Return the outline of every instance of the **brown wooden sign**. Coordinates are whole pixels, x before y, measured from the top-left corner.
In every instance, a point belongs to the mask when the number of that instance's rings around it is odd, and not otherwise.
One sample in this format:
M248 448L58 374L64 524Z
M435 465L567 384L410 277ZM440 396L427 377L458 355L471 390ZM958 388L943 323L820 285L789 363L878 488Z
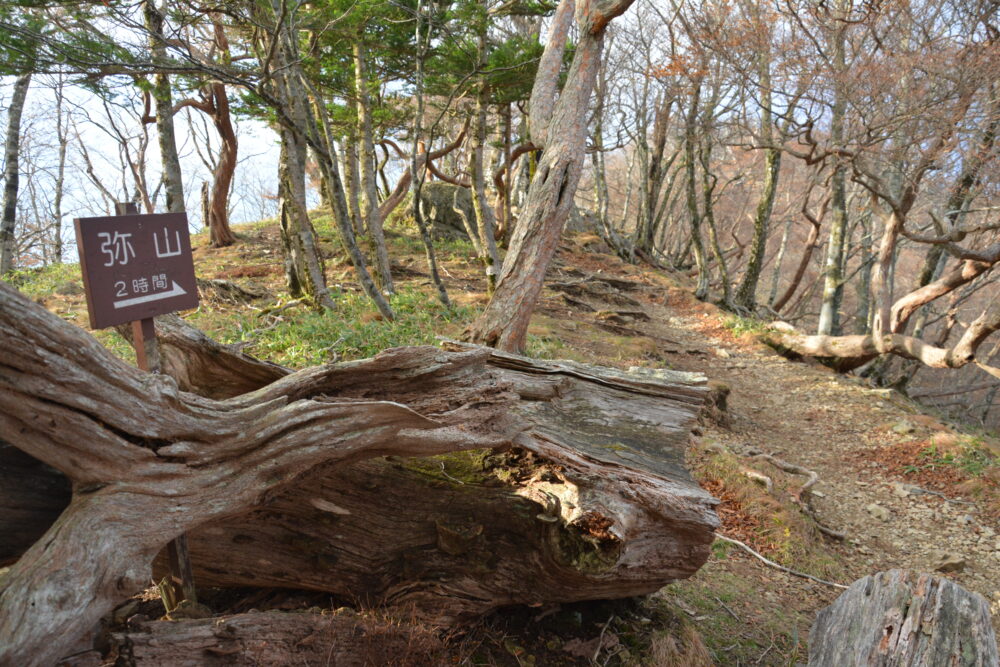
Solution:
M199 303L186 213L167 213L142 215L138 214L75 219L77 241L92 328L98 329L196 307Z

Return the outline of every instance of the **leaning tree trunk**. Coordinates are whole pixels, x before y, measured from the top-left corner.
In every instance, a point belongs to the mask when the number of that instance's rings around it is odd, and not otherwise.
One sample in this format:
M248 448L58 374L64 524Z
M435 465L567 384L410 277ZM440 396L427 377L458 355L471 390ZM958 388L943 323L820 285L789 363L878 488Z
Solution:
M558 79L558 67L543 73L542 68L550 58L563 52L566 34L547 43L531 98L532 139L545 147L531 183L526 204L515 229L494 294L475 327L474 337L477 341L506 350L519 351L524 347L531 315L542 289L545 273L554 254L565 223L571 211L582 169L587 131L589 103L601 62L605 31L611 20L625 11L635 0L581 0L577 13L580 36L566 83L552 112L538 113L537 104L548 110ZM567 11L572 14L574 0L562 0L556 19ZM536 134L539 124L546 128L540 137Z
M700 375L645 370L628 373L569 363L542 363L469 345L395 349L371 359L290 373L255 391L219 401L179 391L173 378L142 373L111 357L94 339L11 290L0 286L0 335L7 344L0 381L0 428L13 446L71 478L74 494L68 507L0 582L0 664L52 664L111 607L149 582L152 559L175 536L188 533L198 582L207 585L270 585L327 591L367 602L406 617L442 622L475 617L503 605L629 596L654 591L668 581L692 575L706 559L717 522L711 497L691 481L683 467L683 449L706 387ZM191 366L232 368L230 350L190 347ZM181 325L164 347L191 345ZM265 375L245 384L265 383L269 368L255 368Z
M946 665L956 667L991 667L1000 664L995 636L991 623L989 603L978 594L969 592L948 579L898 570L892 570L859 579L831 605L820 612L809 634L809 667L840 667L860 665L875 667L926 667Z
M291 127L281 127L281 153L279 167L280 224L286 264L286 274L290 292L294 295L308 294L319 306L332 309L335 305L326 282L325 269L316 234L306 208L305 168L308 151L305 136ZM284 68L275 78L277 89L289 102L288 111L295 128L307 127L312 121L309 113L307 92L297 76L294 66L297 59L293 44L294 33L285 37L275 52L275 60Z
M216 82L209 85L214 109L212 118L222 143L213 177L211 196L209 200L207 225L209 229L210 243L213 247L225 247L233 244L236 240L229 223L229 194L237 165L238 141L232 122L227 90L224 84Z
M31 73L20 76L15 82L13 94L8 110L8 120L4 154L5 165L4 174L4 187L2 207L2 217L0 217L0 275L4 275L14 268L16 249L15 231L19 180L20 124L25 101L31 78Z

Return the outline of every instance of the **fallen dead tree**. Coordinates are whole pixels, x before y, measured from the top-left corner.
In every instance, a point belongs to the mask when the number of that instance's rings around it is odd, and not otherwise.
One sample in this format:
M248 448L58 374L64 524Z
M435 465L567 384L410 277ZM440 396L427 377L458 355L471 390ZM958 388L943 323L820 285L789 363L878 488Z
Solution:
M168 541L187 531L199 585L272 585L328 591L418 619L442 622L479 615L502 605L629 596L656 590L666 582L693 574L707 557L715 526L714 500L690 480L682 464L683 449L706 390L700 375L651 371L627 373L583 365L540 362L472 346L400 348L367 360L320 367L289 374L258 389L221 401L179 391L173 378L143 374L113 358L91 337L6 288L0 286L0 333L7 344L0 360L0 426L13 446L61 471L74 482L74 498L45 535L24 554L0 584L0 664L49 664L119 601L149 583L151 561ZM228 368L232 349L194 345L180 358L203 368L212 362Z
M992 667L1000 664L995 634L991 624L989 605L984 598L943 577L893 570L868 576L856 581L831 605L820 612L809 634L809 667L840 667L848 665L915 667L946 665L961 667Z

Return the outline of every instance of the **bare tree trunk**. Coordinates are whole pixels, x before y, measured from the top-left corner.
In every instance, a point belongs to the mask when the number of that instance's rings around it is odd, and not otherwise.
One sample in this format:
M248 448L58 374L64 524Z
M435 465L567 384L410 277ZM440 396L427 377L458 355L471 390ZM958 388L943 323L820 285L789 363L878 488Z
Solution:
M811 184L802 205L802 213L811 226L800 260L790 284L783 294L772 306L775 311L780 313L799 287L815 250L818 246L821 224L830 201L831 197L824 198L818 212L814 215L809 209L809 195L816 184L815 179Z
M489 88L484 73L478 90L475 114L475 124L470 161L472 181L472 197L476 220L476 235L479 241L477 245L483 262L487 279L487 292L492 295L496 286L496 275L501 263L495 239L495 217L493 208L489 204L485 190L485 178L484 155L487 133L487 120ZM480 32L478 39L478 66L482 71L488 66L486 31L484 26Z
M16 80L10 105L8 109L8 119L4 153L4 188L2 218L0 218L0 277L13 269L16 261L16 246L15 231L19 185L20 145L20 123L27 94L31 79L31 73L19 76Z
M474 328L475 340L506 350L523 350L531 315L541 291L548 265L555 252L563 227L572 207L582 168L589 102L600 65L605 31L610 21L628 8L633 0L581 0L579 30L580 36L566 83L549 118L548 111L558 78L558 67L551 74L540 67L532 97L532 137L540 126L560 128L558 132L548 131L544 138L544 151L529 190L528 200L518 221L494 295ZM542 64L564 51L565 39L564 35L547 43ZM574 0L561 0L556 20L566 12L572 13Z
M709 133L709 128L705 127L701 141L701 150L703 217L705 223L710 245L718 267L719 278L723 293L723 303L728 307L732 305L732 293L726 259L720 247L714 214L714 195L717 179L711 171L711 137Z
M653 129L653 147L648 159L648 181L647 202L645 206L645 214L648 218L644 224L644 231L640 247L651 256L654 252L655 240L661 218L661 212L660 199L663 188L664 178L672 163L674 158L665 161L664 157L672 103L670 100L661 97L656 100L656 108Z
M847 170L840 157L836 157L831 183L832 218L824 271L824 285L817 335L835 335L840 333L839 310L843 292L844 252L848 222L846 187ZM834 102L831 111L831 142L836 149L844 146L844 125L847 108L845 96L840 80L845 69L845 32L848 27L845 23L836 27L833 37L833 63L835 70ZM838 1L837 10L842 13L843 3Z
M416 100L416 107L413 124L413 132L410 163L411 187L411 204L412 214L421 236L432 280L436 287L440 301L447 307L451 306L447 291L439 272L432 237L423 216L421 191L424 181L428 159L424 162L420 161L420 152L419 147L422 140L424 105L424 73L425 61L429 47L430 35L429 26L425 31L424 0L417 0L415 28L415 42L417 46L416 63L416 89L414 93ZM429 145L424 153L429 156L431 148Z
M64 93L62 75L60 74L55 90L56 98L56 117L57 125L56 129L58 145L58 156L53 207L54 225L53 236L55 261L61 263L63 259L63 241L62 234L63 202L65 183L66 153L69 141L69 121L64 112Z
M213 247L224 247L233 244L236 240L229 224L229 194L237 164L238 142L232 123L227 91L222 83L211 83L211 94L214 110L212 118L221 140L221 148L214 173L211 193L209 201L207 225L209 229L210 243ZM222 31L221 26L217 26L217 31Z
M238 148L238 140L232 121L227 89L221 82L213 82L207 85L208 97L211 101L211 117L221 140L221 147L214 171L211 195L208 209L209 215L206 223L209 229L210 243L213 247L224 247L232 244L236 241L229 224L229 196L237 164ZM228 59L230 50L224 27L217 16L213 14L214 46Z
M698 274L698 281L695 293L696 298L703 300L707 297L710 277L707 258L701 234L701 215L698 208L696 189L696 149L697 137L696 132L701 83L698 79L691 96L691 104L686 121L684 134L687 203L689 222L692 236L691 242Z
M359 38L354 42L353 53L355 64L355 84L357 99L358 128L360 137L360 178L363 197L362 215L367 233L371 239L374 251L377 278L382 291L387 294L395 293L391 271L391 267L383 229L383 220L379 213L375 165L375 154L369 93L369 82L367 72L366 51L363 41Z
M773 309L777 296L778 289L784 257L788 246L788 242L792 227L792 218L789 216L785 221L784 228L772 272L768 301L768 307Z
M286 273L290 293L294 296L310 295L320 307L332 308L336 307L326 285L323 261L316 240L316 234L306 210L305 177L305 166L307 149L303 141L292 131L283 128L281 132L282 145L279 166L279 218L283 244L286 254Z
M159 72L154 75L152 95L155 102L157 135L162 167L162 178L166 199L166 212L185 212L182 172L177 150L173 118L174 110L169 76L163 72ZM151 54L153 62L166 61L166 39L164 35L165 10L157 7L154 0L144 0L143 5L146 28L149 34Z
M873 235L871 210L861 215L860 222L862 236L860 240L861 254L861 273L858 283L857 291L858 299L858 316L855 328L855 332L859 334L868 334L871 329L871 280L873 256L872 250L873 246Z
M772 108L771 69L771 37L769 32L765 31L766 39L760 46L757 65L759 80L758 87L761 98L761 112L760 125L761 139L765 146L764 180L754 217L754 231L751 243L747 267L736 293L735 304L740 307L752 312L756 309L757 303L756 293L764 258L770 227L770 220L777 191L781 163L782 147L775 144ZM754 10L755 18L760 19L758 12Z

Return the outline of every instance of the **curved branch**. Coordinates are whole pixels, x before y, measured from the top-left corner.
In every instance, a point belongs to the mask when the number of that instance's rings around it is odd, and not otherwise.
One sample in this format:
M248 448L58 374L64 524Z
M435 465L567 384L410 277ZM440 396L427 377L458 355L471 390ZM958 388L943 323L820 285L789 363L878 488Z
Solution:
M509 166L512 166L523 155L532 151L537 151L541 149L533 143L528 142L517 147L510 153ZM508 167L508 164L502 164L493 175L493 181L497 191L502 199L506 196L506 189L504 183L504 175Z
M1000 261L1000 243L989 250L982 253L983 261L967 260L935 281L909 293L895 302L890 310L890 330L895 333L903 332L910 317L923 306L949 293L988 272Z
M392 192L379 206L379 214L383 220L404 201L410 189L412 174L411 170L405 169ZM438 159L452 152L460 147L465 138L469 124L468 119L455 140L439 149L430 152L429 156L424 152L417 159L425 162ZM402 159L408 160L409 156L394 142L389 139L383 139L380 143L385 146L393 148Z

